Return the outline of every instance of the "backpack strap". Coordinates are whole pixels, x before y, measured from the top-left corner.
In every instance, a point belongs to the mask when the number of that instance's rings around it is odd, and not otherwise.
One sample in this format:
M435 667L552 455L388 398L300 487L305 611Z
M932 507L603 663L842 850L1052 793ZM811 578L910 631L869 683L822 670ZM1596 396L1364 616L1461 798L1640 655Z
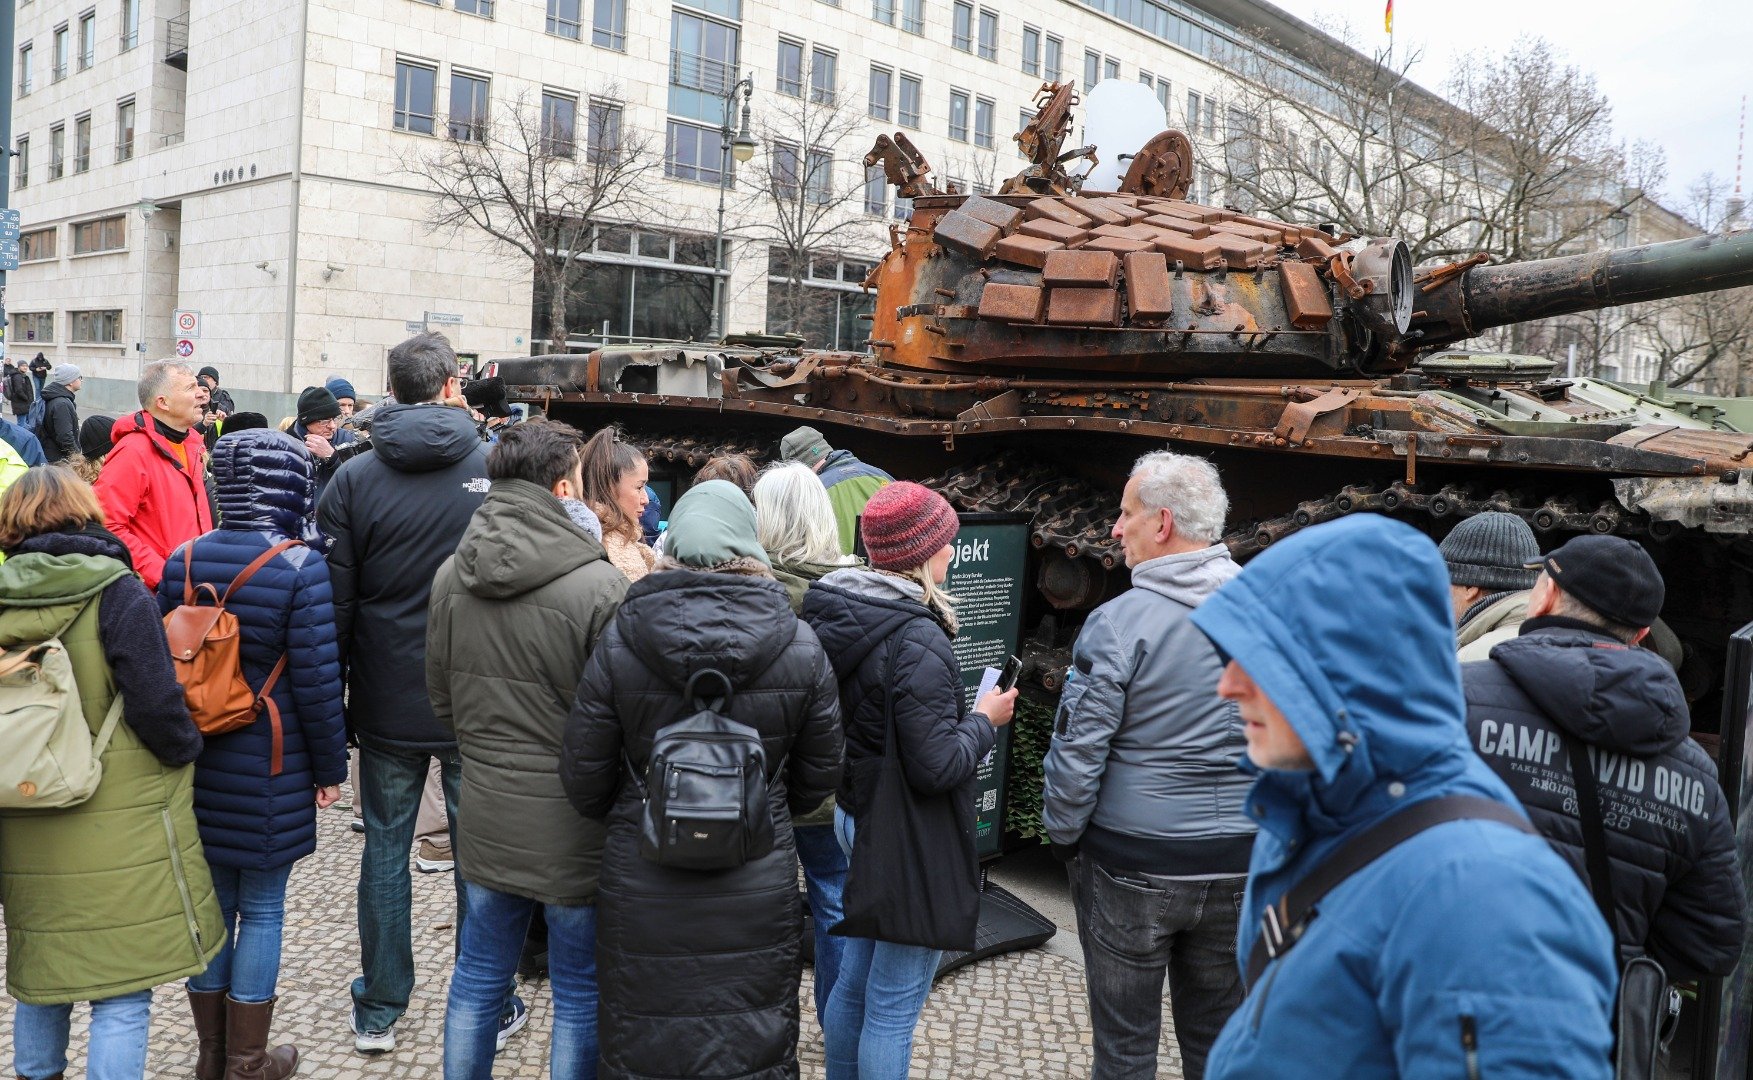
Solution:
M274 545L259 555L236 576L228 587L220 601L221 606L228 603L234 592L240 588L258 571L276 556L294 546L303 546L303 540L291 539Z
M118 688L92 746L92 756L94 760L101 758L105 752L123 712L123 696Z
M258 712L265 709L269 716L271 728L271 776L279 776L283 767L283 729L280 711L272 696L273 688L285 670L288 660L287 654L283 653L271 671L256 699L256 708Z
M1252 988L1271 961L1283 956L1297 943L1319 913L1318 904L1334 888L1401 843L1433 827L1457 820L1485 820L1498 822L1532 835L1536 831L1520 813L1501 802L1474 796L1445 796L1421 801L1384 819L1344 844L1300 880L1287 889L1276 904L1267 908L1248 958L1246 982Z
M1564 744L1577 795L1577 807L1582 835L1588 883L1595 901L1609 928L1617 935L1611 868L1606 848L1606 839L1602 817L1601 800L1597 779L1582 741L1559 725L1553 724Z

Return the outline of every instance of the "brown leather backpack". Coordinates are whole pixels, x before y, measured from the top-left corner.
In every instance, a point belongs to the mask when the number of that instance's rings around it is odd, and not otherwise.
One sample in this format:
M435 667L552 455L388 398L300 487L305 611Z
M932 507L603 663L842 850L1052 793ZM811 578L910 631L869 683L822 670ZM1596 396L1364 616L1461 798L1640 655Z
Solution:
M235 577L222 596L212 583L192 584L192 541L184 547L184 602L164 617L163 624L174 664L191 716L203 735L223 734L249 726L265 708L269 716L272 730L271 776L282 772L283 739L281 717L271 694L288 661L283 652L258 694L249 687L242 670L240 626L237 617L225 609L232 595L273 558L302 541L289 540L276 544L252 561ZM213 601L209 606L198 603L203 593Z

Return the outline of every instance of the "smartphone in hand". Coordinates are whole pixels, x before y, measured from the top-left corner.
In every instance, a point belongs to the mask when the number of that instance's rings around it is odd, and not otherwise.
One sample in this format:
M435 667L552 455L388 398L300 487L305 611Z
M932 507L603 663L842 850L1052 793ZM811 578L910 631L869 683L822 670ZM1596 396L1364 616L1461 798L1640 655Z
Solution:
M1020 676L1021 668L1021 661L1014 655L1009 657L999 675L995 688L998 693L1005 693L1014 688Z

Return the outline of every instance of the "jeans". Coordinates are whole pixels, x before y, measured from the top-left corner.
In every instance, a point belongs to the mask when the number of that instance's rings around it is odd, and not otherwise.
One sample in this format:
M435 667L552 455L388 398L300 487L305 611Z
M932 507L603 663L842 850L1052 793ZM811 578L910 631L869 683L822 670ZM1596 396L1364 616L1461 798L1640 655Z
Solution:
M827 1080L907 1080L914 1032L940 961L940 950L859 938L842 938L845 943L838 974L823 1019ZM855 831L853 818L836 808L836 827L843 850L850 857Z
M843 919L843 893L848 870L848 856L840 845L833 825L794 826L796 851L804 873L814 930L814 995L818 1021L825 1026L826 1005L842 964L842 957L849 939L828 932Z
M409 854L431 754L366 747L361 750L358 797L366 826L357 899L357 912L363 975L352 983L355 1025L364 1032L389 1030L407 1009L414 983L411 926L412 886ZM454 830L456 801L460 782L460 759L454 751L440 759L447 816ZM460 878L456 880L459 927L467 910Z
M549 974L553 999L553 1026L549 1051L551 1080L594 1080L598 1058L597 1017L598 997L595 962L596 907L589 905L569 906L546 904L465 882L469 913L464 923L450 988L444 1028L444 1080L491 1080L496 1040L507 986L515 974L533 912L543 909L548 925Z
M1163 983L1167 975L1176 1036L1187 1080L1203 1080L1207 1056L1225 1022L1244 997L1236 955L1236 938L1245 877L1193 880L1110 870L1084 855L1069 868L1079 936L1085 958L1094 1050L1092 1080L1126 1080L1155 1077L1162 1016Z
M204 992L227 991L240 1003L261 1003L274 999L280 962L285 893L293 864L261 871L210 865L210 871L227 930L226 944L205 971L189 979L187 989Z
M145 1076L151 999L151 990L144 990L93 1002L86 1074L87 1080L141 1080ZM18 1003L14 1015L15 1072L21 1077L33 1080L58 1075L66 1070L72 1005L68 1004L39 1006Z

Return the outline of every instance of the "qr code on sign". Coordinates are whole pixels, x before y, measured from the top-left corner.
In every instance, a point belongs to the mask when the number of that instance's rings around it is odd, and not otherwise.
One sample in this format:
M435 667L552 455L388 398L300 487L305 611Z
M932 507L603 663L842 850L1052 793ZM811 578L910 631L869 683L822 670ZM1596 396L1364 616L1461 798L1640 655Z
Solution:
M989 789L983 793L981 804L981 812L990 812L996 810L997 798L998 794L996 789Z

